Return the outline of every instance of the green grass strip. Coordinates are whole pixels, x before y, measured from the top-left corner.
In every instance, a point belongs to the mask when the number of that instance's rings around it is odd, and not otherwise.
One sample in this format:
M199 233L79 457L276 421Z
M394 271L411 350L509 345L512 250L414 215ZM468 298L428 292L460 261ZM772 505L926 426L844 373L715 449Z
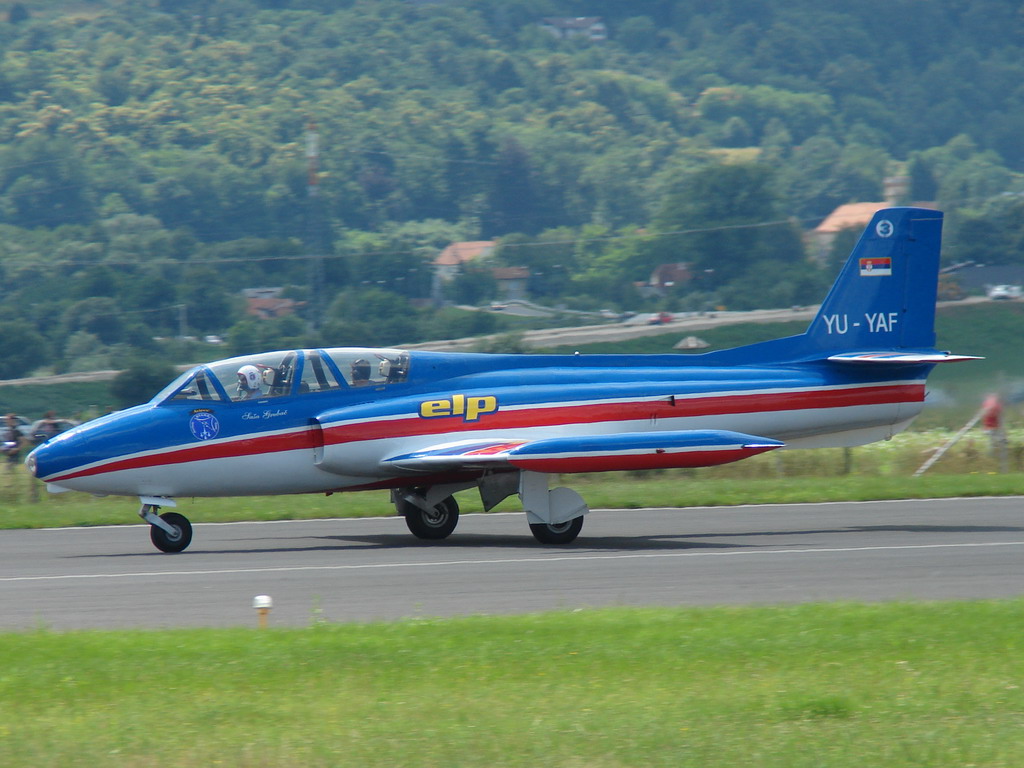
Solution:
M415 766L714 767L1024 766L1024 600L960 603L807 605L776 607L587 610L526 616L412 620L380 624L312 625L304 629L52 633L43 630L0 637L0 764L8 767L49 765L169 768L200 766Z

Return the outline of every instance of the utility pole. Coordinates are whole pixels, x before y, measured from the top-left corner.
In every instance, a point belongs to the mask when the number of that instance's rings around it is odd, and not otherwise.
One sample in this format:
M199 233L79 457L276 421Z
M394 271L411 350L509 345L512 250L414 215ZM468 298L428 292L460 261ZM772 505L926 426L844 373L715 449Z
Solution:
M322 251L323 243L320 237L319 202L319 136L315 122L309 118L306 129L307 187L306 228L307 248L309 252L309 279L310 283L309 304L309 329L314 332L319 328L322 310L321 294L323 279L323 258Z

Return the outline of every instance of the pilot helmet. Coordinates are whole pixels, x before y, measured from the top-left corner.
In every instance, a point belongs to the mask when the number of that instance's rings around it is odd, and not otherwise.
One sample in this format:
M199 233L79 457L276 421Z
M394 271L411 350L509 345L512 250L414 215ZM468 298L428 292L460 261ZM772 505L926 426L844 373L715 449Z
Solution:
M352 363L353 378L357 379L369 379L370 375L370 363L366 360L361 358L356 360Z
M237 372L240 387L247 390L258 390L260 387L260 375L259 371L255 366L251 365L243 365Z

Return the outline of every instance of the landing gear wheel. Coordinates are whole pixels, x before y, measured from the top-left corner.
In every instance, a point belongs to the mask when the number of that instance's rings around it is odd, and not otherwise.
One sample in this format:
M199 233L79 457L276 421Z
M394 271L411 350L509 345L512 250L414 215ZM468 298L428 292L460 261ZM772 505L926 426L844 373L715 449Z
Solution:
M543 544L561 545L568 544L575 540L582 529L584 516L582 515L563 523L553 524L530 524L531 531L536 540Z
M420 539L433 540L439 540L447 538L456 528L459 518L459 507L454 497L449 496L432 508L429 512L421 509L410 503L403 501L399 507L399 512L403 514L410 532Z
M163 552L172 553L181 552L189 546L192 538L192 526L186 517L178 513L168 512L159 517L175 529L175 533L171 534L156 526L151 526L151 540L155 547Z

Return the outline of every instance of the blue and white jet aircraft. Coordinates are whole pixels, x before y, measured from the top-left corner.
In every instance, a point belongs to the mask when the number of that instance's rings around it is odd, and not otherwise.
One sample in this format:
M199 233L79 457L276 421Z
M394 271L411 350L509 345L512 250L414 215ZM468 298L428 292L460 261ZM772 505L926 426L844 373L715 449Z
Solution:
M162 552L182 552L192 540L191 524L181 513L159 511L175 505L174 498L289 494L390 489L396 510L419 539L444 539L455 530L459 513L453 493L477 486L486 510L518 492L534 538L545 544L566 544L578 537L588 506L573 489L547 487L550 474L708 466L731 462L775 449L857 445L886 438L905 428L924 406L926 377L936 363L972 359L935 350L934 320L942 220L941 212L910 207L882 209L870 222L806 333L701 355L513 355L457 354L365 348L301 349L238 357L193 367L148 402L75 427L36 448L26 459L29 469L52 489L141 497L140 516L151 525L151 540Z

